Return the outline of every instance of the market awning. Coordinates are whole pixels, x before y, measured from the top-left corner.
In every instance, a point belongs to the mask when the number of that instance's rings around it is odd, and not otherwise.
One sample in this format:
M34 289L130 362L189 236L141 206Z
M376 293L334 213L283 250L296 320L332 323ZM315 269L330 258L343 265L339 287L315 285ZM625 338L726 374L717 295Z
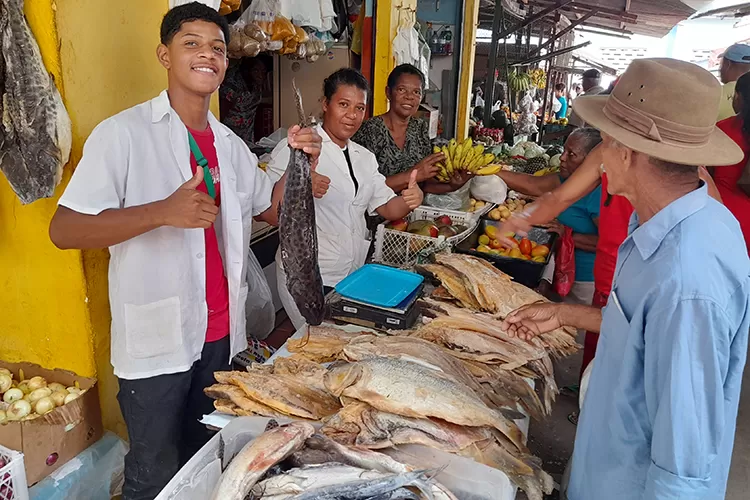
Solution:
M557 10L549 13L542 19L546 22L552 22L557 14L561 13L573 21L588 15L588 18L579 26L584 29L623 35L638 34L657 37L663 37L678 23L686 19L695 13L696 9L679 0L588 0L584 1L566 0L482 0L479 19L481 28L491 27L492 18L496 4L503 4L510 24L518 24L522 19L551 7L560 6ZM540 29L542 23L538 22L531 26L533 30ZM697 2L687 2L693 4Z

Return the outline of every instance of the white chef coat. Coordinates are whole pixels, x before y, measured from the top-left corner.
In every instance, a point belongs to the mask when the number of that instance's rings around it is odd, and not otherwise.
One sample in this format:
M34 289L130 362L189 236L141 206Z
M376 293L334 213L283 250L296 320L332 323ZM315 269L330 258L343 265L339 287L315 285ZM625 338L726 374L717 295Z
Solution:
M109 292L112 317L111 358L115 373L119 378L136 379L187 371L200 357L205 341L208 315L206 302L204 230L161 227L110 248ZM170 105L168 96L165 90L158 97L117 114L98 125L85 144L82 158L58 204L81 213L95 216L105 210L132 207L165 199L192 177L187 129ZM221 207L216 226L229 287L230 335L230 358L247 347L244 308L248 292L246 270L252 218L270 207L273 184L243 141L209 113L208 120L214 135L221 176Z
M330 178L331 182L328 191L323 198L315 199L318 246L318 259L324 286L333 287L352 272L364 265L370 245L364 213L374 214L375 210L396 196L381 173L375 155L364 147L352 141L348 141L348 149L354 173L358 183L357 195L343 151L319 125L317 129L322 138L322 150L316 172ZM288 165L290 153L286 139L282 140L274 150L267 169L274 180L282 176ZM280 297L288 314L298 328L301 317L292 307L294 303L286 290L280 252L277 252L276 259Z

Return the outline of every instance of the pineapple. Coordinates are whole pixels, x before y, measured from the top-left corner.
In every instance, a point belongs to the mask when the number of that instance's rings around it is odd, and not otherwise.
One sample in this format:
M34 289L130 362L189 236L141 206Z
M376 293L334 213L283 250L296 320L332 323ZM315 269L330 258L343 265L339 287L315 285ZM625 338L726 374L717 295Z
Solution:
M539 171L547 168L547 162L544 158L540 156L540 157L531 158L526 160L526 165L524 168L524 173L533 174Z

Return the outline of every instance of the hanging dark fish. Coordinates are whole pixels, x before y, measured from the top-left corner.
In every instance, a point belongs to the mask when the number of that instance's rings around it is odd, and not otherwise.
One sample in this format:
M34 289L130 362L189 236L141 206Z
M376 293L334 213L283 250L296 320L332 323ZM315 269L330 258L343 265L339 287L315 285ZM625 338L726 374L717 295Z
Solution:
M311 157L303 151L289 147L291 151L290 159L287 169L287 178L279 218L279 227L282 263L286 276L287 288L298 309L309 325L316 326L321 324L325 315L325 300L322 281L318 261L318 248L314 200L312 187L311 166ZM296 97L296 102L301 126L308 127L313 123L304 114L301 94L293 81Z
M71 122L54 82L44 66L36 40L30 30L23 13L23 0L1 0L0 5L0 44L2 48L2 58L0 82L2 97L2 120L0 124L0 168L8 180L13 190L24 204L52 196L61 179L63 167L69 158L72 139Z

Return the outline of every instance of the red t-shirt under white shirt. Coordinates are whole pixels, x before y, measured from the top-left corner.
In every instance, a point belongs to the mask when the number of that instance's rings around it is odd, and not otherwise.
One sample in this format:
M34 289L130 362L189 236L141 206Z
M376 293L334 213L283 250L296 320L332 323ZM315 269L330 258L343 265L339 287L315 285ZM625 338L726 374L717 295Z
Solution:
M629 224L633 211L633 207L627 199L621 196L613 195L608 205L606 201L609 196L607 190L607 175L602 173L602 193L599 220L599 234L594 265L594 279L596 291L609 295L612 287L617 260L618 251L619 247L627 237Z
M216 234L214 225L205 230L206 296L208 315L206 341L211 342L221 340L229 335L229 295L228 284ZM216 205L220 207L220 176L218 160L214 142L214 134L209 126L206 130L202 131L189 130L206 160L214 182L216 197ZM195 157L191 154L191 168L194 175L198 167ZM202 182L196 190L207 193L206 183Z

